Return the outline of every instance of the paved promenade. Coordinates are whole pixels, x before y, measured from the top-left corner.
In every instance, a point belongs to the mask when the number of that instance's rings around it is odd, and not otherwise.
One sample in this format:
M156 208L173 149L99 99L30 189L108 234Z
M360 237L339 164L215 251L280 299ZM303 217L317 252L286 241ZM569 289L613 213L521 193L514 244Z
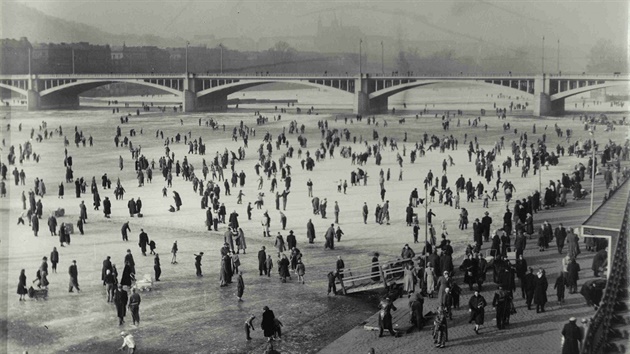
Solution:
M561 269L561 260L566 254L566 244L563 256L558 254L554 240L546 252L539 252L536 243L536 233L528 243L524 254L529 266L535 269L542 268L546 270L549 286L547 293L549 301L546 306L546 312L537 314L533 305L533 310L528 310L525 301L521 296L518 278L514 301L517 311L511 318L509 327L503 331L496 328L495 312L491 305L497 285L492 282L492 272L488 271L488 276L482 294L487 301L485 324L478 335L473 331L473 325L468 324L468 301L472 294L463 282L462 275L458 268L462 261L462 257L456 257L454 264L456 271L455 281L462 287L461 308L453 310L453 320L449 320L449 339L446 348L440 349L434 347L432 336L432 316L420 333L415 330L398 338L391 337L386 330L383 338L378 338L378 331L366 331L363 325L359 325L323 349L319 353L366 353L373 347L376 353L386 353L391 354L424 351L438 351L448 353L560 353L561 329L570 317L587 318L595 314L593 307L587 307L584 298L579 294L570 294L565 290L565 301L562 305L557 302L556 291L552 288ZM536 228L547 219L554 229L560 222L566 227L578 227L590 214L590 199L577 201L570 200L566 206L543 211L534 215ZM578 283L578 290L584 282L593 278L591 264L594 253L586 251L582 241L580 244L582 252L577 259L582 269ZM595 184L595 209L603 199L604 189L603 177L598 175ZM425 298L424 314L437 309L437 299ZM394 322L394 328L408 328L408 317L398 323ZM395 302L399 309L407 306L409 300L405 297ZM585 189L590 189L590 180L584 181ZM486 242L483 249L487 250L490 245Z

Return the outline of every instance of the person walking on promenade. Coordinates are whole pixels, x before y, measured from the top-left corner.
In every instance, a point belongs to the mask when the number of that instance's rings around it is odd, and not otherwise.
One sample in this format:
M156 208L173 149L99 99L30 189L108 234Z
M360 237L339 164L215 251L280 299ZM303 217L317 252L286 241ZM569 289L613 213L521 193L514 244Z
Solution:
M469 323L475 322L474 332L479 335L479 327L484 324L485 316L485 306L487 306L487 303L484 297L480 295L479 290L475 290L473 295L469 301L469 308L470 316Z
M547 294L546 294L548 286L548 282L545 273L544 269L539 269L536 275L534 294L534 302L536 305L536 309L537 313L541 312L545 312L544 307L547 301Z
M124 289L122 284L119 284L118 288L115 292L114 297L114 301L116 308L117 312L117 316L119 319L119 325L121 325L125 322L124 318L126 315L126 311L128 303L128 293Z
M268 342L272 342L275 332L275 316L272 310L270 310L268 306L264 306L263 311L261 323L261 328L263 332L264 337L266 337Z
M563 337L562 338L562 354L575 354L580 352L580 348L582 344L583 337L579 327L575 324L577 319L574 317L570 317L569 322L564 325L561 333Z
M386 328L393 337L397 337L397 333L393 330L391 310L396 311L397 309L389 297L387 297L379 303L379 338L383 336L383 332Z

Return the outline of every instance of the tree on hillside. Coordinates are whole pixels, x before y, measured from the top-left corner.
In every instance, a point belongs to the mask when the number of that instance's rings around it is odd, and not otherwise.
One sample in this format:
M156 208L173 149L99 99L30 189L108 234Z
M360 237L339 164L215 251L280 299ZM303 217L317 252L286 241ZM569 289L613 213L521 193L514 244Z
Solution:
M269 58L274 65L276 66L275 70L280 71L285 71L289 65L295 58L297 51L286 42L284 41L278 41L273 47L268 50Z

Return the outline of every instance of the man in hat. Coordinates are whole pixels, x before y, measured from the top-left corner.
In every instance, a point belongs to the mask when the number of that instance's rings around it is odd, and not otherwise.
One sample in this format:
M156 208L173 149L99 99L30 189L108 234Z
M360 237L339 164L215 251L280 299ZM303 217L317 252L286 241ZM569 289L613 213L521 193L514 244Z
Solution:
M580 347L583 337L579 327L576 324L576 317L571 317L568 322L563 328L561 333L563 337L562 340L562 354L572 354L580 352Z
M134 337L130 334L126 333L124 331L120 333L120 335L123 339L123 343L121 347L120 346L119 351L121 351L126 348L127 348L127 353L130 354L136 353L135 352L136 347Z
M76 259L71 262L73 263L69 268L70 281L69 288L69 292L73 292L73 288L76 288L78 293L80 290L78 284L78 270L76 264Z
M260 251L258 252L259 270L259 275L262 276L263 274L267 275L267 270L266 265L265 263L267 258L265 250L265 246L262 246Z
M286 238L286 241L288 249L291 250L297 246L297 242L293 230L290 230L289 233Z
M146 249L148 242L149 244L149 239L147 233L142 229L141 228L141 232L139 235L139 242L138 244L141 249L143 256L146 256Z
M489 212L486 211L484 214L486 215L481 219L482 230L482 234L485 242L489 242L490 228L492 223L492 219L489 215Z

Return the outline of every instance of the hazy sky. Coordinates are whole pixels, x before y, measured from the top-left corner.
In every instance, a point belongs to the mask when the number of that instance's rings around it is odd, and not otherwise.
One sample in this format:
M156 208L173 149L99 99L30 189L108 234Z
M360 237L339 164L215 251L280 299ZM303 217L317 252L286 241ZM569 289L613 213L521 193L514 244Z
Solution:
M241 36L256 38L289 35L313 35L319 18L327 25L334 15L346 25L359 26L366 34L383 34L415 40L440 40L471 41L479 38L504 45L532 45L540 42L543 35L554 44L558 38L567 46L589 48L601 38L611 38L619 45L628 44L629 0L611 1L551 1L537 0L521 1L515 0L493 1L477 0L445 1L437 0L381 1L359 0L354 1L254 0L186 0L178 1L156 0L109 0L42 0L38 1L14 0L58 18L89 24L112 33L156 34L161 36L191 38L196 35L214 35L219 38Z

